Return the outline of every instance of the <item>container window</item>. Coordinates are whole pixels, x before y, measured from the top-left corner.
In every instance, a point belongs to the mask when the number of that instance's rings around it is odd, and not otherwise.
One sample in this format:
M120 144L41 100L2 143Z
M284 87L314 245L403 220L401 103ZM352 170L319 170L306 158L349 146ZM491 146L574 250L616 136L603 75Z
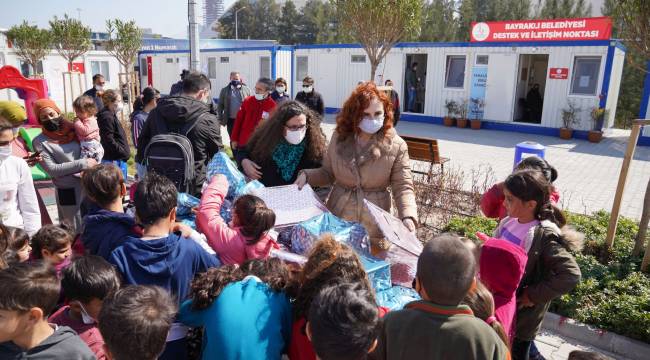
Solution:
M216 58L213 57L209 57L208 60L208 75L209 79L216 79L217 68L216 63Z
M224 64L225 63L229 63L229 57L220 57L220 63Z
M466 57L458 55L448 55L446 63L446 68L445 87L450 88L464 88L465 68Z
M599 71L600 69L601 57L595 56L588 57L575 57L574 62L571 84L571 94L580 95L596 95L598 82Z
M172 58L166 58L166 63L174 63L174 59Z
M489 56L487 55L477 55L476 58L476 65L488 65L489 61Z
M270 57L268 56L261 56L260 59L260 77L264 77L269 78L271 77L271 66Z
M108 61L91 61L91 66L92 74L101 74L105 79L105 81L110 82L110 78L109 65Z
M301 82L304 78L308 76L308 56L297 56L296 61L297 66L296 69L296 74L297 80Z
M351 63L366 63L366 55L351 55Z
M21 74L25 77L31 77L36 75L37 74L44 74L43 67L43 62L39 60L36 71L35 72L33 68L29 63L21 61L20 62L20 66Z
M148 76L148 69L147 62L146 58L141 58L140 61L140 72L141 76Z

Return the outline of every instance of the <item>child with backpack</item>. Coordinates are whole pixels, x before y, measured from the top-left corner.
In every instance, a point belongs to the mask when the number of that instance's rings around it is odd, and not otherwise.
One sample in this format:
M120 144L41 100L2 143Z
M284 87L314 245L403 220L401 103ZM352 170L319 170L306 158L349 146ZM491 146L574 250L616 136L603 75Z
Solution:
M517 291L518 305L516 316L516 329L512 347L513 359L528 359L529 350L534 339L541 326L544 316L552 300L571 291L580 281L581 271L570 251L580 250L582 238L579 234L565 227L566 219L560 210L552 204L550 197L552 186L540 171L532 170L521 170L510 175L504 183L505 203L508 213L515 221L520 220L531 228L521 233L532 234L526 244L528 256L524 274ZM506 218L500 223L500 228L504 228ZM534 226L529 225L534 220Z
M220 210L228 190L228 181L224 175L219 174L214 176L209 185L204 191L197 211L196 222L198 230L206 235L209 245L218 255L223 264L241 264L248 259L267 258L273 248L278 248L277 243L269 236L268 231L275 225L275 213L267 207L263 200L253 195L243 195L235 200L232 210L232 220L230 224L226 224L220 214Z
M206 273L198 275L192 283L191 299L183 303L179 312L179 320L189 326L204 326L202 359L280 359L285 351L291 335L291 320L290 289L292 284L289 270L281 260L276 258L247 260L241 266L233 265L210 269Z
M481 198L481 210L486 217L493 218L501 220L507 215L504 203L503 181L492 186ZM552 184L557 178L558 174L557 170L544 159L534 156L523 158L516 166L515 171L528 169L541 171L547 180ZM558 203L560 196L559 192L553 187L550 196L554 204Z
M328 286L337 284L346 283L360 284L370 294L373 304L376 300L370 282L359 257L352 248L335 240L330 234L326 234L313 246L308 255L308 259L303 268L299 278L300 288L293 304L294 321L288 355L291 360L316 360L316 354L306 332L307 319L312 303L321 290ZM377 306L380 318L388 311Z

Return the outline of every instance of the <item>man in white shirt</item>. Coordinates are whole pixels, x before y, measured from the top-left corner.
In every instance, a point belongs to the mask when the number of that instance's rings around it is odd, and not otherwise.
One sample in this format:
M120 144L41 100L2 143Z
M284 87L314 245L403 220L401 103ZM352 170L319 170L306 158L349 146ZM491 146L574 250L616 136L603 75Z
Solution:
M25 161L18 157L12 155L12 144L14 137L12 129L13 125L1 116L0 118L0 180L0 222L8 226L12 226L22 228L31 236L39 230L41 226L41 218L38 203L30 169Z

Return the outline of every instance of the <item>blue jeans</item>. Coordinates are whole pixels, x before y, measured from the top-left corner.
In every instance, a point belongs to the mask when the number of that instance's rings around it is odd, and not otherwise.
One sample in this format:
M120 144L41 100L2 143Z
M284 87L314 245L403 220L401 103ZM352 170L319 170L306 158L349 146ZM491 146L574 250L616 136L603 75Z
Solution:
M408 90L408 94L407 111L411 112L415 111L414 106L415 106L416 94L416 89L414 88L409 87Z
M126 182L128 178L128 167L127 162L118 160L113 161L109 160L102 160L102 162L100 163L106 164L110 163L118 167L122 172L124 181Z

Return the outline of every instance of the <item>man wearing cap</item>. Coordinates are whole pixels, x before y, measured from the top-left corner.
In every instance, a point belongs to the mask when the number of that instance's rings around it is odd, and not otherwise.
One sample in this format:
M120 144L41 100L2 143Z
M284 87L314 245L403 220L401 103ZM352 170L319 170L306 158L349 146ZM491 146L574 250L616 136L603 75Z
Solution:
M93 82L93 87L85 92L84 95L91 97L94 101L98 112L103 109L103 102L101 98L103 94L105 83L105 79L103 75L99 74L95 74L92 78Z
M183 81L185 77L189 74L188 70L184 69L180 75L181 80L174 84L172 86L170 90L169 96L181 95L183 88Z

